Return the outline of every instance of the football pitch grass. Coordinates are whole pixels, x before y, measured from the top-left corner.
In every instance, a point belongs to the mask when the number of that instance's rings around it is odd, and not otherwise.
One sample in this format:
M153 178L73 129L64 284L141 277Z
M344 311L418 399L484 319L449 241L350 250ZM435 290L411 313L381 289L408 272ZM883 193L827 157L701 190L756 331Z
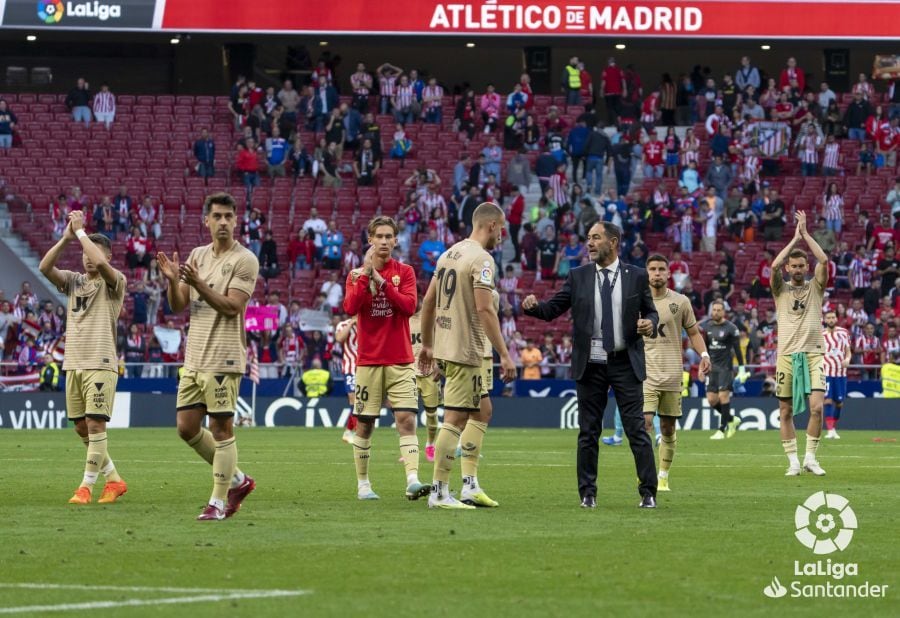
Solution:
M382 427L375 432L370 476L381 501L358 502L351 452L336 429L237 429L240 466L257 479L257 488L234 518L220 522L195 522L211 488L211 469L169 429L110 430L110 452L130 489L118 504L80 507L66 503L81 477L84 448L72 431L0 431L4 495L0 503L0 614L123 616L657 616L896 616L900 591L900 533L897 528L900 449L897 432L842 432L842 441L823 441L819 458L828 476L785 478L786 461L776 432L741 432L732 440L710 441L708 432L680 432L669 493L660 493L658 510L639 510L633 461L628 446L601 446L598 509L580 509L575 478L575 432L558 430L492 430L487 434L479 478L500 508L461 512L428 511L425 500L410 502L403 497L404 477L394 430ZM821 489L847 497L859 523L846 551L817 557L794 537L796 507ZM762 591L775 577L783 582L890 585L885 598L767 598ZM858 564L858 575L836 579L794 576L795 565L827 560ZM422 450L421 478L432 478ZM460 487L458 462L452 478L454 490Z

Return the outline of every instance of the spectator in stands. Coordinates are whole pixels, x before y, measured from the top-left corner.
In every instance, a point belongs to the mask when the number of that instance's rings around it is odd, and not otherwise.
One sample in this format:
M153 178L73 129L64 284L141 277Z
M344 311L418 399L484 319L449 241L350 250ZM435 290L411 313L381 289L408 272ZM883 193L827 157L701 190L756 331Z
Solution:
M481 168L486 176L492 174L496 177L500 177L501 171L501 166L503 155L503 151L498 144L496 138L491 136L488 141L488 145L481 151L484 156L484 162Z
M526 338L525 348L520 351L520 357L523 369L521 375L521 379L526 380L536 380L541 378L540 364L543 359L540 349L535 346L532 338Z
M892 170L895 168L897 159L897 152L900 147L900 118L894 117L887 125L882 127L875 135L876 161L876 166L878 169L885 167Z
M495 88L493 84L487 84L486 93L480 96L479 108L484 127L483 132L486 134L493 132L497 126L499 121L499 115L502 103L500 95L495 92Z
M443 88L438 84L436 77L431 77L428 81L428 85L423 89L422 96L422 105L425 123L442 125L442 104L444 92Z
M827 223L827 228L833 230L836 235L841 234L842 225L844 214L844 201L838 189L837 183L831 182L828 186L822 198L822 211Z
M297 234L297 238L290 240L288 247L288 257L292 270L292 274L296 274L297 271L304 270L311 270L315 261L315 244L314 239L315 235L314 231L301 229Z
M76 210L85 211L89 203L88 198L82 194L80 187L76 186L72 186L71 193L67 203L69 212Z
M877 270L875 274L881 278L881 289L886 298L895 287L895 283L900 273L900 260L896 257L894 245L889 245L885 248L882 259L877 264Z
M742 56L740 66L737 70L734 77L735 83L741 92L746 92L747 88L752 86L754 89L759 90L761 83L760 74L758 68L752 65L749 56Z
M370 186L375 184L381 165L381 159L379 154L373 150L371 139L364 139L362 146L357 153L353 163L353 168L356 179L359 186Z
M150 196L146 196L137 214L140 228L143 235L148 237L152 235L154 239L158 240L161 235L161 213L154 204L153 200Z
M362 260L359 248L359 241L355 238L350 241L348 248L344 252L342 259L342 275L345 277L352 270L360 267Z
M541 238L536 234L533 223L526 223L522 225L524 231L520 243L520 247L522 258L522 266L523 270L535 271L537 269L538 257L538 243Z
M329 223L326 231L322 236L322 260L324 269L340 269L342 260L344 237L341 231L337 229L336 221L333 218Z
M306 148L303 143L299 132L298 131L290 150L289 155L292 165L292 170L294 178L302 178L307 174L311 173L311 158Z
M716 251L716 237L718 225L718 216L716 213L715 208L709 200L705 199L700 201L699 218L701 226L701 236L700 251L711 253Z
M818 171L818 164L819 152L822 148L822 139L818 134L815 124L808 124L805 131L800 135L796 145L797 154L801 163L801 172L802 176L816 176Z
M367 71L364 62L357 62L357 71L350 76L350 81L353 94L353 99L352 103L354 108L364 115L368 112L369 96L373 86L373 78Z
M12 147L13 141L13 134L16 128L17 122L17 117L9 108L6 100L0 98L0 148L7 149Z
M539 253L540 276L542 280L556 280L560 257L559 243L557 239L555 230L551 227L545 227L543 230L543 236L538 242L537 246Z
M402 68L393 65L387 62L385 62L376 69L376 73L379 82L380 96L380 113L383 115L390 113L393 109L392 102L395 92L396 86L396 82L403 72Z
M131 269L142 267L146 268L150 265L149 243L148 239L142 232L140 227L136 226L131 228L131 235L126 244L126 262Z
M320 75L315 85L313 96L313 117L316 132L322 131L332 112L339 104L339 99L338 94L334 86L329 85L326 76Z
M263 228L266 221L265 217L258 208L252 208L245 213L241 223L240 233L243 238L245 244L252 253L259 258L261 247Z
M138 280L133 283L131 292L129 294L132 301L132 320L133 324L146 325L149 321L149 306L150 296L145 288L143 280Z
M300 104L300 94L294 87L294 82L286 78L282 84L281 88L278 92L278 101L284 109L284 116L296 125L299 120L297 116L298 107Z
M115 95L109 89L108 84L101 82L100 91L94 95L93 102L93 113L97 122L103 123L106 128L110 129L111 125L114 120L116 112L116 102Z
M281 271L278 262L277 244L273 237L271 230L265 230L264 238L260 246L260 252L258 256L260 267L259 273L267 280L278 276Z
M730 165L724 163L721 155L718 154L714 156L713 162L708 169L704 179L704 186L715 189L717 195L728 195L728 189L733 179L733 173Z
M740 201L738 209L729 218L730 229L731 233L735 239L741 242L753 242L757 219L750 206L750 201L747 196L743 196Z
M877 379L877 375L881 364L881 343L875 333L875 325L872 323L866 323L860 334L856 336L853 345L853 353L857 356L854 360L854 364L861 364L866 366L862 371L862 379L867 380L872 380Z
M104 195L101 199L100 203L95 205L92 217L96 231L104 235L111 240L116 240L116 219L114 207L108 195Z
M86 127L90 125L92 118L90 105L91 95L88 82L84 78L79 77L74 88L70 90L65 100L65 105L71 111L74 122L84 122Z
M342 304L344 293L342 284L339 275L339 271L335 270L330 273L328 281L323 282L320 292L326 295L326 301L333 309L337 313Z
M892 217L891 222L893 223L900 219L900 177L896 177L894 187L888 191L885 199Z
M215 143L210 136L207 129L203 128L200 133L199 139L194 142L193 149L194 156L197 162L195 169L196 173L205 180L215 175Z
M337 142L329 142L324 153L320 169L322 173L322 186L338 188L342 187L342 180L339 174L340 157Z
M777 189L772 188L769 192L769 199L765 206L761 216L760 227L765 241L776 241L781 239L784 226L784 219L785 211L783 202L779 197Z
M467 140L471 140L474 136L475 130L475 123L478 116L478 108L474 90L470 88L465 91L464 96L460 97L457 103L454 116L454 132L466 132Z
M818 243L826 254L831 255L837 246L837 237L835 232L825 217L819 217L818 221L819 227L813 232L812 236Z
M436 228L431 228L428 232L428 238L419 246L418 255L422 262L420 271L422 277L425 281L429 281L433 276L438 258L446 250L446 246L442 239L438 238L438 234Z
M288 146L287 142L281 135L279 127L273 127L270 136L265 140L265 144L267 171L270 178L277 176L281 177L285 177L285 164L288 154Z
M851 93L855 94L859 93L865 101L872 101L875 96L875 87L869 82L865 73L859 73L858 80L851 88Z
M411 140L407 138L403 125L398 122L395 127L390 155L392 159L400 159L402 162L414 145Z
M241 175L243 184L247 192L248 204L254 189L259 186L259 163L256 152L256 147L255 142L252 138L248 138L246 147L240 144L237 145L237 153L235 161L235 168Z
M844 114L843 121L844 126L850 139L857 140L861 142L866 139L866 122L872 114L872 109L870 104L862 98L861 93L854 93L853 99L847 108Z
M319 217L317 208L314 207L310 209L310 217L303 223L302 230L305 232L312 232L315 243L317 258L321 258L324 236L328 230L328 225L323 219Z
M136 214L134 206L134 201L128 194L127 186L121 185L117 194L113 199L113 205L115 212L118 231L127 232L136 221Z
M616 189L619 194L624 195L628 194L631 182L632 173L631 164L632 145L629 137L625 134L617 144L612 147L612 166L616 180Z
M620 68L616 64L615 58L611 57L607 61L607 67L602 71L600 83L600 90L599 95L604 98L607 112L607 123L610 125L615 125L619 115L621 103L623 96L627 94L624 74Z

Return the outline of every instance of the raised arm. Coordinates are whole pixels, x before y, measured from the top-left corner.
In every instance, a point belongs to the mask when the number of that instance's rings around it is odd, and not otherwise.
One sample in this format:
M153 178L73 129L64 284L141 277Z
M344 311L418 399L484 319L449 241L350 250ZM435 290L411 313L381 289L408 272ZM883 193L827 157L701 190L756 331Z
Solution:
M809 247L818 262L815 269L815 278L820 285L824 288L827 284L828 274L828 267L829 257L808 231L806 225L806 213L802 211L798 211L795 216L797 217L801 235Z
M56 268L56 264L65 248L75 237L70 225L67 225L60 240L49 249L42 259L39 265L40 272L58 289L62 289L66 282L66 278L61 270Z
M534 295L528 295L524 300L522 306L525 314L548 322L554 320L572 307L572 272L570 272L565 282L560 290L549 301L538 301Z
M120 274L109 262L106 253L95 244L84 231L84 211L74 211L69 214L70 224L73 233L77 237L88 260L96 266L98 271L106 284L112 287L118 287L120 280Z

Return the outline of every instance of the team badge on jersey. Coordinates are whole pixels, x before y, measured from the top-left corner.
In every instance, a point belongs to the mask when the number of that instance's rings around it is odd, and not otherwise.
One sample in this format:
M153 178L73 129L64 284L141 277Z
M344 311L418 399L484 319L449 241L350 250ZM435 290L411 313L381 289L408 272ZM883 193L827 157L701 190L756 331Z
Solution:
M222 270L222 275L225 276L232 272L233 268L233 264L229 263L227 263L223 265Z
M391 281L392 279L392 282L395 287L399 286L401 279L402 278L398 275L393 275Z
M669 303L669 309L674 316L677 312L679 307L678 304L674 303Z

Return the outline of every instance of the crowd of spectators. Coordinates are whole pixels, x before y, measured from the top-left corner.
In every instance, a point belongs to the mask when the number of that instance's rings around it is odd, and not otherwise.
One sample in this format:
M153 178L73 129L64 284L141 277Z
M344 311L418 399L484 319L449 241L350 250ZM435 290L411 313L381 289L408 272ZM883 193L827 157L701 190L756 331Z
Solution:
M313 68L309 83L262 87L240 75L233 84L228 105L237 135L233 144L219 145L234 152L232 169L247 190L248 205L264 174L270 178L311 176L318 186L340 188L349 177L361 187L379 185L385 157L405 160L418 145L408 136L410 124L434 124L461 135L461 153L450 179L420 160L403 183L405 193L396 213L400 228L395 258L415 264L425 284L441 252L470 231L473 208L490 200L506 209L512 257L495 250L502 300L502 328L512 354L523 366L523 378L555 376L571 352L571 342L549 335L531 342L518 331L523 270L539 281L555 281L588 260L583 238L596 221L612 221L623 228L622 260L642 266L652 249L644 239L661 237L679 249L672 254L673 286L689 296L700 316L714 299L721 298L741 328L748 359L765 365L772 359L774 320L759 314L759 301L768 294L770 253L746 290L735 282L733 256L719 250L723 237L735 242L780 241L792 211L769 180L791 168L806 176L866 175L895 167L900 141L900 89L891 84L888 104L877 105L874 86L860 74L846 109L826 82L815 84L793 58L771 76L744 56L733 73L718 77L699 65L674 79L666 73L651 87L632 64L621 67L613 57L596 73L574 56L559 77L565 104L538 110L529 75L523 74L505 89L442 85L437 77L384 62L372 72L360 61L349 78L350 92L340 93L339 59L327 54ZM855 362L874 360L872 337L878 339L878 360L894 355L900 303L895 248L900 239L900 177L884 198L890 209L872 219L844 199L838 183L827 183L812 207L816 238L831 257L832 289L850 291L851 304L833 303L841 322L853 330ZM344 276L361 263L367 238L339 228L336 220L314 208L286 247L278 247L265 211L252 207L241 214L240 239L258 258L266 281L285 271L322 270L330 273L313 307L285 307L275 292L264 300L279 306L279 329L253 336L258 361L307 366L315 358L326 365L341 354L327 328L311 330L299 313L312 309L338 321ZM114 196L86 197L74 186L51 204L49 212L57 238L71 209L90 210L94 228L112 238L126 235L133 315L122 324L124 358L177 357L178 352L156 353L148 328L167 315L164 284L152 256L162 231L163 206L151 196L132 198L125 186ZM75 122L115 122L115 97L104 84L96 94L82 78L65 99ZM221 172L216 143L204 128L193 143L193 172L206 180ZM757 126L768 120L784 126L782 150L774 154L759 148ZM697 250L720 262L712 281L692 281L689 265ZM0 101L0 148L14 145L17 118L5 101ZM858 141L858 161L848 161L840 144ZM864 230L864 242L848 248L846 230ZM444 118L444 96L457 95L453 118ZM392 116L393 131L384 135L376 114ZM565 112L570 105L581 106L576 116Z

